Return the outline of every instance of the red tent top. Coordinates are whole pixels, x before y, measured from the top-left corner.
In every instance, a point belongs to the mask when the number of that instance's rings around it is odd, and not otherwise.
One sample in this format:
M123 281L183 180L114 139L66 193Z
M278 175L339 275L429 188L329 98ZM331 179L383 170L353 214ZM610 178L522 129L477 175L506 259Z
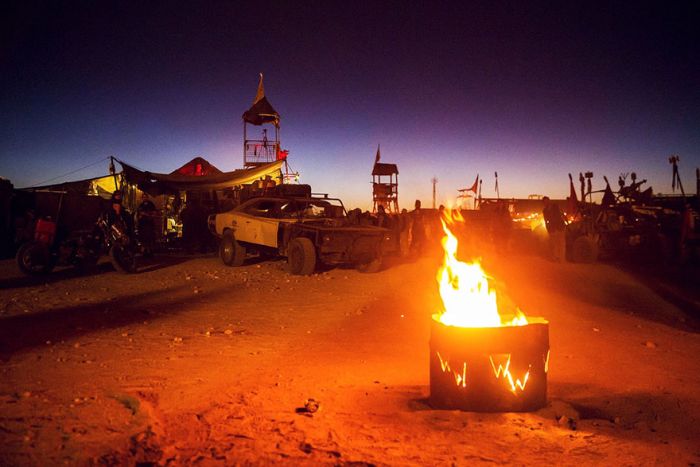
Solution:
M171 175L203 176L223 173L217 168L201 157L196 157L181 167L172 172Z

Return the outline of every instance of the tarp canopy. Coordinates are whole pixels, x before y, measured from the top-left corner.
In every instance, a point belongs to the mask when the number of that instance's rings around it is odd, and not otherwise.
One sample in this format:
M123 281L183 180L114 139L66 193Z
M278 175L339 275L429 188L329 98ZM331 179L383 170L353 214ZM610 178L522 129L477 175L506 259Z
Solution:
M66 182L58 184L38 186L25 188L25 190L34 191L51 191L83 194L98 195L104 197L109 198L113 192L117 190L117 184L118 176L108 175L104 176L81 180Z
M125 180L129 183L137 185L139 189L153 195L157 195L165 193L175 193L181 191L202 191L221 190L251 183L269 176L280 184L282 177L281 168L285 160L279 160L253 168L235 170L231 172L222 172L205 175L180 175L177 170L170 174L155 173L141 170L121 161L117 161L122 165Z
M245 122L258 126L267 123L271 123L278 127L279 125L280 116L277 112L271 105L264 95L258 100L244 113L242 117Z
M198 156L193 159L181 167L172 172L171 175L176 175L176 174L192 176L201 176L217 174L221 174L222 172L205 159Z

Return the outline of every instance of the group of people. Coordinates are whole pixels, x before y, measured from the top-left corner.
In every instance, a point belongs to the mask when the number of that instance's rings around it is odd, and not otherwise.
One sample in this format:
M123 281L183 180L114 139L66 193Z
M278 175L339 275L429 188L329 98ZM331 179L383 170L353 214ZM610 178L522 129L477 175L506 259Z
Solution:
M415 200L414 209L410 212L405 208L399 213L388 213L383 205L379 205L374 215L367 211L363 212L358 208L347 212L351 223L359 225L372 225L389 229L395 234L395 238L398 242L399 251L402 256L418 255L424 252L427 238L432 238L430 231L437 227L433 221L438 219L429 218L423 209L420 200Z
M443 238L441 234L433 235L433 231L440 228L440 220L443 216L444 206L440 206L437 216L428 216L421 206L420 200L416 200L413 211L408 212L405 208L398 214L387 213L383 206L378 206L376 215L372 216L368 213L352 213L351 218L359 219L358 224L375 225L391 229L397 233L402 255L423 252L428 244L427 239L434 238L438 239ZM549 252L552 259L558 262L566 262L566 220L564 214L557 203L552 201L546 195L543 199L543 215L548 234ZM502 251L506 250L512 226L510 215L505 204L497 206L497 212L491 234L493 238L494 245Z
M135 223L133 216L123 205L123 196L121 191L115 191L111 196L109 208L100 217L110 226L116 224L125 229L127 234L131 236L137 236L142 246L144 256L151 256L154 250L157 237L157 233L159 213L155 205L147 193L143 193L141 202L137 208Z

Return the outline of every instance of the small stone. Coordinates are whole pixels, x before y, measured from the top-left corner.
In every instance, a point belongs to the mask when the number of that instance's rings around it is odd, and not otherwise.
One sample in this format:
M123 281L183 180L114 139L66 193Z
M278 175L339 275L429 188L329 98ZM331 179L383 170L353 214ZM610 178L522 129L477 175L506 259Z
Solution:
M596 327L593 327L593 331L596 332L600 332L600 329Z
M310 398L305 401L304 407L308 413L314 413L318 411L320 407L320 402L312 398Z
M657 348L657 344L651 341L646 341L644 345L648 348Z
M78 342L76 342L73 346L74 348L78 348L80 347L80 343Z
M180 343L184 340L180 337L176 337L172 340L177 343Z
M22 393L22 397L24 398L28 398L32 395L30 391L26 391Z
M233 330L229 329L226 329L224 332L224 334L228 335L232 335L233 334Z

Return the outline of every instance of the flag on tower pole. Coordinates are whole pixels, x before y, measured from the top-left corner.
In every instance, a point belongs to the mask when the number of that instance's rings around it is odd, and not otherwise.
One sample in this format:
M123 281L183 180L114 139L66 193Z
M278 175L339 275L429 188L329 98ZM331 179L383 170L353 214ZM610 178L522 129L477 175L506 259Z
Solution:
M569 172L570 188L570 192L568 202L567 211L567 215L571 216L575 215L577 210L578 204L577 194L574 185L572 176Z
M379 162L380 160L380 146L378 143L378 146L375 159L375 164Z
M466 189L466 191L471 191L475 193L476 194L478 189L479 175L477 174L476 178L472 186Z
M255 99L253 103L254 104L255 104L263 98L265 97L264 87L263 82L263 74L261 73L258 75L260 76L259 83Z

